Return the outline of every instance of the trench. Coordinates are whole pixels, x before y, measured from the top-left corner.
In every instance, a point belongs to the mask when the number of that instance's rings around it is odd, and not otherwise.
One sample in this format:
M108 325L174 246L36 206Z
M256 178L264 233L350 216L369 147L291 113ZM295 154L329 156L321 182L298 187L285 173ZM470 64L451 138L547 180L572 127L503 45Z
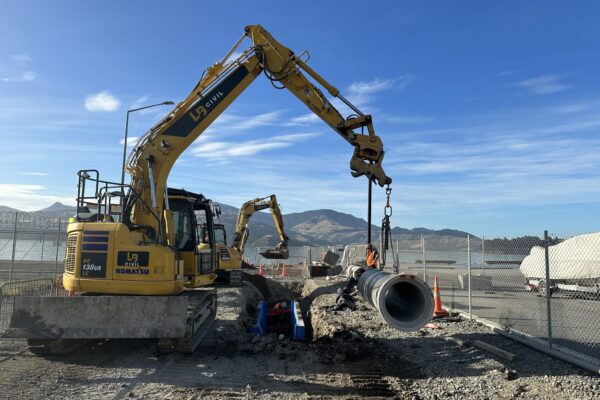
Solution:
M320 297L326 295L332 295L337 293L339 289L345 287L347 280L324 283L322 280L309 279L295 280L279 280L269 279L259 275L244 273L243 280L250 283L258 289L262 295L265 301L271 303L296 300L299 302L301 312L305 326L305 338L308 340L318 340L320 335L314 333L320 331L313 328L323 324L324 314L319 312L315 313L311 313L311 308L315 300ZM252 307L256 312L256 307Z

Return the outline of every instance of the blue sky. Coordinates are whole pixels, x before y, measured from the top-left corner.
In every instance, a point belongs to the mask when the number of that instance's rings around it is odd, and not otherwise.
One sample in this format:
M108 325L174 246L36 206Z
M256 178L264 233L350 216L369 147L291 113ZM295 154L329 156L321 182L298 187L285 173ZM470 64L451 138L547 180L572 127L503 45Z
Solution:
M186 97L206 67L219 60L240 37L246 24L260 23L297 54L306 49L312 54L309 64L364 110L373 114L376 131L382 137L386 151L384 167L393 180L393 224L404 227L455 228L489 236L551 232L572 233L598 230L600 203L600 4L596 2L386 2L310 2L282 7L283 2L153 2L131 1L80 2L4 1L0 7L0 137L4 149L0 162L0 204L32 211L58 201L72 204L76 191L76 170L97 167L106 179L120 179L121 145L127 108ZM305 107L288 92L275 89L261 76L180 159L171 173L168 185L200 192L217 201L237 205L250 198L276 193L285 213L328 207L365 218L367 180L351 178L348 167L352 149L323 123L310 117ZM168 111L167 107L131 114L130 136L140 136ZM380 220L384 199L383 190L375 190L374 219Z

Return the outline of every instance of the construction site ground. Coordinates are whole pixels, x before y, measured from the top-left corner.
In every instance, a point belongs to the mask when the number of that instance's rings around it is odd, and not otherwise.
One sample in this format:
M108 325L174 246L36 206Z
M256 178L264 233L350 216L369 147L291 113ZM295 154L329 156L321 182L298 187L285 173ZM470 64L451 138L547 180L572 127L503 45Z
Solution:
M600 380L597 376L492 333L489 328L471 321L439 322L439 329L425 328L417 332L405 333L389 328L377 312L358 299L357 310L328 311L327 307L336 304L336 289L345 284L344 278L325 279L275 278L271 280L255 275L247 275L242 287L219 287L217 320L194 355L160 354L153 340L114 340L90 342L69 355L41 357L31 354L23 340L0 339L0 399L126 399L133 398L156 399L343 399L366 398L429 399L511 399L515 398L542 399L600 399ZM296 298L300 300L311 339L301 342L271 335L262 336L246 333L261 296L271 301ZM444 335L466 340L481 340L517 355L516 361L511 362L473 347L461 347L444 339Z

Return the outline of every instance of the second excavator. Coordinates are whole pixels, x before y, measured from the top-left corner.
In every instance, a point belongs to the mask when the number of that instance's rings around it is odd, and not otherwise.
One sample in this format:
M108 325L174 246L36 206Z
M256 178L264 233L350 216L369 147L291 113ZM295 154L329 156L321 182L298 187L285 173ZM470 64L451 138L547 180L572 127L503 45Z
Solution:
M238 283L241 279L241 269L244 265L243 255L250 231L248 226L251 218L257 211L270 209L280 242L273 248L266 249L259 254L268 259L285 259L289 258L288 242L289 238L285 233L283 219L280 207L277 201L276 195L272 195L247 201L243 204L239 210L234 228L232 246L227 246L227 234L223 224L213 222L214 237L218 256L218 275L224 275L223 279L233 284ZM209 249L210 226L205 222L200 224L200 236L204 240L199 249Z

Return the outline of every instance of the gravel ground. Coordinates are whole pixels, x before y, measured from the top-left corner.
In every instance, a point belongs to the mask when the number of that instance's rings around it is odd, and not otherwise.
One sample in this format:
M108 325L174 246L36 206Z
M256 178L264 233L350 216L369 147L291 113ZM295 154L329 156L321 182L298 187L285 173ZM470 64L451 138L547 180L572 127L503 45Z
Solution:
M379 368L406 398L421 399L510 399L515 398L548 399L600 399L600 378L585 371L493 333L489 328L473 321L463 320L456 322L439 322L439 329L428 329L407 333L390 328L377 313L359 301L357 311L348 310L335 312L325 311L326 306L335 304L336 294L326 294L316 298L311 305L310 316L315 336L321 340L325 337L346 341L349 335L358 341L376 344L377 356L373 358L373 365L383 365ZM464 340L480 340L517 355L516 361L511 362L481 350L470 347L460 347L454 343L444 340L445 335ZM414 377L395 377L386 366L395 363L409 363ZM323 287L336 287L336 283L311 282L306 286Z
M248 283L240 288L220 288L217 321L201 346L194 355L157 354L153 340L117 340L95 343L67 356L37 357L28 352L24 341L1 339L0 344L0 398L63 399L115 399L136 398L159 399L343 399L366 398L431 399L506 399L519 398L562 399L585 399L600 398L599 379L576 368L492 333L485 327L469 321L440 322L441 329L424 329L418 332L404 333L389 328L377 313L359 301L357 311L325 311L325 307L335 304L335 291L343 281L308 280L304 287L302 305L309 317L307 321L314 329L315 341L297 342L272 335L264 336L252 335L245 332L261 293ZM516 362L509 362L483 351L445 341L442 336L481 340L517 354ZM285 280L281 283L264 281L256 283L262 293L272 293L275 297L299 292L303 285Z

